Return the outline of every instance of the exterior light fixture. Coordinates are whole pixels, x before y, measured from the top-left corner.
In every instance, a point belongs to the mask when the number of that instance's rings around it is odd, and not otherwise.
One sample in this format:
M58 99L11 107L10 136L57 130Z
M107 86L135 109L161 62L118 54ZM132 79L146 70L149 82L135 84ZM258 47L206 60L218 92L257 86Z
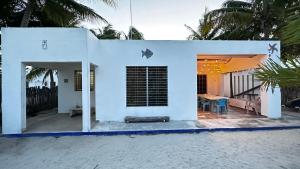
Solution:
M42 49L47 49L47 40L42 40Z

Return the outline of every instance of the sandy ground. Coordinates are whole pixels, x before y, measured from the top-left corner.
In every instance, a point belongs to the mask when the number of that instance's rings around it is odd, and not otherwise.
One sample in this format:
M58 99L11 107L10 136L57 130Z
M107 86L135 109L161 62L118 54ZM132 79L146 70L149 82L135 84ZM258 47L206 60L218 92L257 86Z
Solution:
M245 169L249 168L278 169L300 169L300 130L282 130L279 131L239 132L216 132L212 133L208 132L197 134L179 134L163 135L141 136L97 136L65 137L56 138L52 137L40 138L0 138L0 169L38 169L42 168L63 169L128 169L139 168L152 169L156 168L169 169L174 168L190 169L203 168L207 169L214 168L228 168Z

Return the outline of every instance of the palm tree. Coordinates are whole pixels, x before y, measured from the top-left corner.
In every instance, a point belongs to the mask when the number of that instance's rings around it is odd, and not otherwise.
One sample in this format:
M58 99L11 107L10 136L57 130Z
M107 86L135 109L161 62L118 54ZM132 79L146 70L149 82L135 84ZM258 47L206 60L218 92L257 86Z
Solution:
M129 30L128 35L124 34L125 39L128 40L143 40L145 39L143 33L141 32L136 28L132 26L129 28Z
M26 76L26 79L30 81L43 75L43 79L42 83L44 84L47 78L50 77L50 88L54 88L55 86L54 78L54 74L57 73L57 72L51 69L43 68L32 68Z
M118 30L113 29L113 26L110 24L109 24L105 26L101 29L91 30L92 33L99 39L120 39L122 33L117 31Z
M223 34L227 34L227 39L239 39L234 36L239 35L243 33L248 33L248 37L243 37L246 39L271 39L278 38L276 32L283 23L285 23L285 16L287 8L294 3L299 3L299 0L255 0L247 1L231 0L227 0L220 9L213 10L206 15L217 24L219 25L221 29Z
M144 40L144 38L143 34L134 27L133 27L130 29L128 34L126 35L123 31L119 31L115 30L111 24L109 24L100 29L92 29L91 32L99 39L120 39L131 40L129 39L136 40Z
M72 20L75 18L80 20L84 20L91 21L98 20L102 21L107 22L103 17L98 14L92 9L82 4L81 4L74 0L46 0L42 1L32 0L27 0L22 19L20 26L23 27L27 27L31 19L32 13L36 11L40 11L44 12L47 16L48 19L58 24L62 25L66 25L66 21L68 24L68 21ZM115 6L116 4L114 0L101 0L101 1L110 6Z
M218 31L218 27L217 29L216 26L214 22L207 17L207 15L208 11L206 7L205 12L203 17L204 18L199 20L199 24L196 30L195 30L191 27L185 24L185 27L189 30L191 34L189 35L187 39L190 40L200 40L213 39L216 35Z
M282 59L282 64L274 62L271 58L265 64L261 65L259 69L255 73L256 77L261 81L266 88L270 87L273 89L278 85L281 87L300 87L300 51L299 47L300 43L300 13L299 15L300 7L300 3L298 3L288 9L289 13L288 14L288 20L287 24L283 26L280 30L281 37L283 41L284 46L285 46L284 50L292 50L291 55L290 52L284 52L285 57L284 58L285 60ZM293 50L293 47L297 50Z

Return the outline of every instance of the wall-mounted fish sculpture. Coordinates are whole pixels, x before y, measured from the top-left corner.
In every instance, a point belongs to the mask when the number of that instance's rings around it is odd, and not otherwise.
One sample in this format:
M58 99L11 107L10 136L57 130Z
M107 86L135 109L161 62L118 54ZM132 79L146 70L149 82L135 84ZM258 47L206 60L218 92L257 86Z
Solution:
M142 58L145 56L148 60L152 55L153 57L153 52L147 48L146 49L144 52L142 49Z
M269 44L269 49L268 49L271 54L275 53L274 52L274 51L278 52L278 50L276 46L278 45L275 43L273 45Z

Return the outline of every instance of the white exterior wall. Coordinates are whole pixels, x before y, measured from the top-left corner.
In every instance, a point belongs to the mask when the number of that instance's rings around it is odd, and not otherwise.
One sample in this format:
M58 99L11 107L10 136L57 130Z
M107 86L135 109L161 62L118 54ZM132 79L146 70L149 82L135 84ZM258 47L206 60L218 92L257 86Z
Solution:
M4 134L21 133L26 125L26 101L25 78L24 63L29 62L81 62L86 56L87 51L86 40L86 29L64 28L65 29L57 28L1 28L2 36L2 53L3 51L2 60L2 106L2 130ZM47 40L48 45L47 49L42 49L42 40Z
M165 115L170 116L171 120L197 120L197 54L268 54L269 43L277 43L279 47L279 41L119 41L105 40L99 41L87 30L83 29L61 28L6 28L2 30L3 44L3 100L3 104L2 108L3 116L3 131L5 134L16 133L20 133L25 126L24 121L25 113L25 78L22 63L31 62L61 62L68 63L77 62L82 63L83 75L89 75L90 64L95 64L96 88L95 93L96 119L102 121L123 121L125 116L131 115L144 116ZM168 106L164 107L126 107L126 66L168 66ZM276 90L274 94L270 90L266 92L262 90L262 107L263 113L269 117L280 117L280 90ZM89 91L88 78L83 76L83 92L82 96L83 104L83 131L89 131L90 127L89 105L93 103L88 99L92 95ZM155 53L150 59L141 58L141 50L148 48ZM42 49L41 40L47 40L48 44L48 49ZM280 57L280 52L272 54L272 58ZM70 89L75 89L69 78ZM71 67L69 73L66 72L66 77L71 75ZM79 102L78 96L76 96L76 103ZM69 108L61 108L62 112ZM58 91L64 92L65 88Z
M96 73L96 110L97 112L96 119L102 121L124 121L124 116L156 116L163 115L170 116L171 120L197 120L196 111L197 100L196 93L196 75L197 71L196 62L196 55L185 51L182 45L185 42L159 41L99 41L99 46L98 50L100 54L101 59L95 58L91 58L92 62L96 64L99 70ZM168 66L168 106L156 107L126 107L126 66ZM150 59L142 58L141 55L141 50L145 50L147 47L155 53Z

